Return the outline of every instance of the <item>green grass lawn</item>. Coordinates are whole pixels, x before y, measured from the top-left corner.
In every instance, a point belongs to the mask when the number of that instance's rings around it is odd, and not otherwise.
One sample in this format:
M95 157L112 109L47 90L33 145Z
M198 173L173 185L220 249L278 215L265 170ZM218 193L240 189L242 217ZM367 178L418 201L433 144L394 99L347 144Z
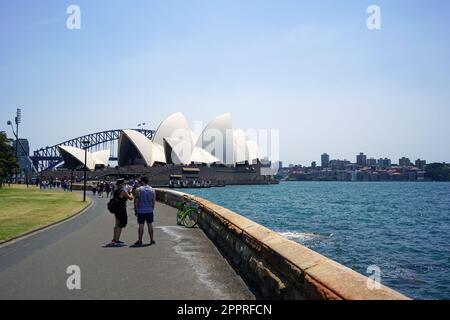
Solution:
M17 236L40 228L69 217L75 214L85 207L89 202L83 203L81 195L76 193L65 192L58 190L40 190L39 188L22 186L18 185L9 187L4 185L0 190L0 243Z

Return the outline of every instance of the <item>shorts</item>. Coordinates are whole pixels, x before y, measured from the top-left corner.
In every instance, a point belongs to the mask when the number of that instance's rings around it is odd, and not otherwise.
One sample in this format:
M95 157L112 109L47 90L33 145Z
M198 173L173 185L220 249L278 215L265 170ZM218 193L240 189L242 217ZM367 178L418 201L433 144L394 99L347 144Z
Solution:
M128 218L126 208L120 208L114 215L119 221L119 226L120 228L124 228L127 226L127 222Z
M142 224L146 223L150 224L153 223L154 219L154 214L152 213L144 213L146 214L139 213L137 216L137 218L138 224Z

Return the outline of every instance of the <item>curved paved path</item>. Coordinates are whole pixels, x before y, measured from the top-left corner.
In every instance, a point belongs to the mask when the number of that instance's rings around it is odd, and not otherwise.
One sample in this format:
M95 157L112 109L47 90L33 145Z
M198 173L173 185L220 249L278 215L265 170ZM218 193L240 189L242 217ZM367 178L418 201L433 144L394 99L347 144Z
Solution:
M123 233L122 239L128 245L118 248L104 248L112 236L113 216L105 210L107 200L94 198L92 207L82 215L51 229L12 244L0 248L0 299L254 299L254 296L243 282L200 229L188 229L176 226L176 210L158 202L155 213L155 235L156 245L138 248L129 247L137 240L137 225L129 207L129 224ZM67 277L66 270L69 265L78 265L81 270L81 290L69 290L66 285ZM147 232L144 236L144 243L149 241Z

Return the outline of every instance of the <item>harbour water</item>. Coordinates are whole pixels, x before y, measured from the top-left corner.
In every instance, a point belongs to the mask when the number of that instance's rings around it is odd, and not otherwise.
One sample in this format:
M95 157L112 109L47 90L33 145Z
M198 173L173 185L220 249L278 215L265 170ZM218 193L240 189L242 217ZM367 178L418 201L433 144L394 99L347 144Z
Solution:
M389 182L385 183L369 182L365 183L341 182L284 182L278 185L240 186L228 186L224 188L196 189L181 190L197 195L228 208L353 269L368 276L368 267L374 265L380 267L382 283L414 299L450 299L450 183Z

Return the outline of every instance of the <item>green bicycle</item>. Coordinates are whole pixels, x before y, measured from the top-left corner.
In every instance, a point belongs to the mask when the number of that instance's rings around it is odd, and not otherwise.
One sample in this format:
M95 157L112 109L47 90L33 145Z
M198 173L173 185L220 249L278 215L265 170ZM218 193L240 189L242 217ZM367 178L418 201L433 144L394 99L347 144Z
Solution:
M178 209L177 216L177 223L178 225L182 225L188 228L194 228L198 223L199 214L198 213L198 208L194 208L196 207L192 205L189 205L185 202L178 202L177 205Z

